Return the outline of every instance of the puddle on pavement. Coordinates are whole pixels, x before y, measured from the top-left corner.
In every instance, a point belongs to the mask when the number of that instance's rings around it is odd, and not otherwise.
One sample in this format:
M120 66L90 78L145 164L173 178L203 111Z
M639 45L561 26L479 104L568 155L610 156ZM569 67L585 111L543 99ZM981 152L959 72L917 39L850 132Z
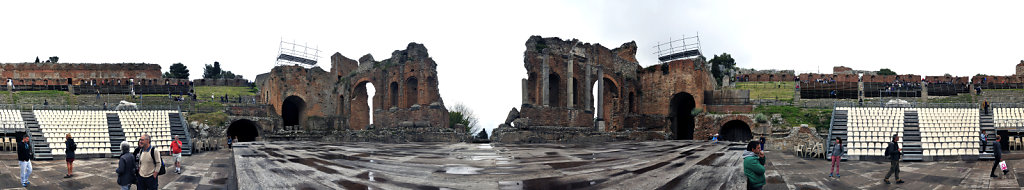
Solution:
M334 174L338 173L338 171L321 165L322 164L332 164L330 163L325 161L317 160L319 159L302 158L298 158L296 159L288 159L289 161L305 165L326 173L330 174Z
M447 166L444 168L444 172L448 174L459 174L463 175L474 174L479 174L479 171L483 169L481 168L474 167L468 166Z
M664 166L670 163L666 161L667 162L660 162L656 164L633 171L634 173L638 174L642 174L647 172Z
M543 178L532 179L521 181L499 181L499 189L578 189L587 188L601 183L608 180L606 179L590 180L571 182L566 182L557 178L553 177Z
M175 181L185 183L198 183L200 179L200 177L192 176L181 176Z
M368 189L368 186L363 184L357 183L352 181L341 179L334 181L339 185L340 185L345 189Z
M226 183L227 178L218 178L210 181L212 182L210 183L221 185L227 184Z

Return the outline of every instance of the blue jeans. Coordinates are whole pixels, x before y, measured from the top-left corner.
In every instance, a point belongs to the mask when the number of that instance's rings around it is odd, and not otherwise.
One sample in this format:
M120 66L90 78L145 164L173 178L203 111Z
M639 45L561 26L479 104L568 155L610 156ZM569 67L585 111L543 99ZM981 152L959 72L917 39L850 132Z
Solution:
M19 161L20 170L21 178L21 183L24 184L28 183L28 178L29 178L32 171L32 166L30 161Z
M120 186L120 188L122 190L131 190L131 184L127 185Z

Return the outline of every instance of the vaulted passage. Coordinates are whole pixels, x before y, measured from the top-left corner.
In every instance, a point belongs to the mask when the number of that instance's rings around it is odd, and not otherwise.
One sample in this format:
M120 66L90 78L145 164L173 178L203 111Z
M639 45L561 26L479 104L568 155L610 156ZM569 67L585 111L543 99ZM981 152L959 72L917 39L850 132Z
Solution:
M406 105L402 107L410 107L418 103L418 93L419 95L418 80L414 77L410 77L406 82L405 87L405 91L404 95L406 96Z
M681 92L674 95L670 103L670 108L671 128L673 132L673 136L678 140L692 140L694 131L694 118L691 113L695 106L694 97L687 93Z
M548 89L549 96L548 94L549 100L549 106L558 106L563 105L560 100L560 96L559 96L561 88L561 81L560 77L556 74L553 73L549 75L549 82L548 86L549 90Z
M229 125L227 132L226 132L229 137L237 138L236 141L239 142L244 142L255 141L259 134L259 129L258 125L254 122L250 120L245 119L241 119L233 122Z
M377 93L371 82L362 82L355 86L352 91L353 97L350 104L351 115L349 120L351 128L359 130L364 129L372 123L372 114L373 96Z
M305 101L301 98L297 96L288 96L284 101L282 105L282 109L281 113L283 121L284 126L293 126L300 125L305 107Z
M743 142L751 140L753 137L751 132L750 127L747 123L740 120L733 120L726 123L722 126L720 130L719 135L720 140L726 141L730 141Z

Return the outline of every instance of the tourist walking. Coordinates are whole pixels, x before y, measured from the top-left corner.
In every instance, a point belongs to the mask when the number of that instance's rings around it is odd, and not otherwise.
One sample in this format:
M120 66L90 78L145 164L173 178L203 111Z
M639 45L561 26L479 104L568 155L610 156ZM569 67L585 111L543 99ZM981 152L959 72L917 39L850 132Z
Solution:
M71 178L73 175L73 163L75 160L75 152L77 149L77 144L73 139L70 133L66 133L65 150L66 159L67 171L68 169L67 175L63 178Z
M139 155L137 155L139 161L138 176L139 174L137 189L148 189L153 190L158 189L158 173L162 164L162 161L158 152L157 154L155 148L151 144L151 137L147 134L143 134L139 140L140 148Z
M829 177L833 177L834 174L835 178L840 178L839 171L839 166L841 159L841 158L844 154L844 146L840 138L836 136L835 141L835 143L832 150L832 157L831 155L832 162L830 170L830 174Z
M887 184L891 184L889 177L895 174L896 183L901 184L905 182L899 178L899 174L900 170L899 169L899 164L901 156L903 155L902 150L897 143L899 140L898 134L892 134L892 141L888 143L888 147L886 149L884 153L885 156L890 159L891 165L889 171L886 175L884 181Z
M229 149L232 149L233 138L230 135L227 140L227 144Z
M136 178L138 167L137 169L136 157L129 151L131 148L130 144L126 141L122 141L120 145L121 149L121 153L116 171L118 177L117 179L117 183L122 190L131 190L131 185L136 183Z
M1000 144L1001 139L999 135L996 135L996 140L993 144L994 149L993 151L995 160L994 158L992 169L990 172L990 177L994 177L992 178L998 177L998 176L994 174L994 173L999 166L999 163L1003 160L1001 156L1001 142Z
M743 163L744 173L747 178L747 189L753 189L758 190L762 189L765 184L765 166L766 160L760 146L760 142L756 141L752 141L748 143L746 150L743 154Z
M980 152L983 153L984 153L985 148L987 147L987 143L986 134L982 130L980 137L981 144L981 148Z
M170 144L172 159L174 160L175 164L175 173L181 174L180 173L181 169L180 171L181 154L182 150L181 149L182 143L176 134L175 136L174 134L174 141L172 141L171 146Z
M28 180L32 172L31 157L32 159L33 154L31 150L31 145L29 135L25 134L22 139L17 145L18 158L20 169L21 183L23 187L27 187L30 183Z

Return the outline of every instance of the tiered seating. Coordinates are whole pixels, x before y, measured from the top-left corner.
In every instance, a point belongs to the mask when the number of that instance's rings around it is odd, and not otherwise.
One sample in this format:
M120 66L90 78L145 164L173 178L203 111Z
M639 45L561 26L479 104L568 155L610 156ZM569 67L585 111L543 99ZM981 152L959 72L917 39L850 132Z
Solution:
M1019 128L1024 127L1024 108L993 108L994 119L994 124L996 128Z
M847 143L848 147L848 154L858 156L884 156L884 150L891 139L891 134L898 134L903 137L903 130L904 108L877 108L841 107L836 110L848 110L848 118L847 122L849 139ZM903 139L900 139L899 144L901 147Z
M178 112L170 110L145 110L141 111L119 111L117 112L126 136L126 140L133 145L137 145L137 143L142 134L149 134L152 138L151 143L156 146L158 151L170 151L170 142L173 140L171 135L169 119L169 113Z
M979 110L970 108L918 108L920 116L919 122L922 135L921 143L924 150L924 156L947 156L978 155L979 142L980 138Z
M110 146L109 133L105 116L106 111L82 110L35 110L34 112L46 141L51 149L52 155L64 155L66 146L65 143L65 135L70 133L78 145L77 154L110 154Z
M25 124L22 118L20 110L0 110L0 128L8 128L21 129L25 128Z

